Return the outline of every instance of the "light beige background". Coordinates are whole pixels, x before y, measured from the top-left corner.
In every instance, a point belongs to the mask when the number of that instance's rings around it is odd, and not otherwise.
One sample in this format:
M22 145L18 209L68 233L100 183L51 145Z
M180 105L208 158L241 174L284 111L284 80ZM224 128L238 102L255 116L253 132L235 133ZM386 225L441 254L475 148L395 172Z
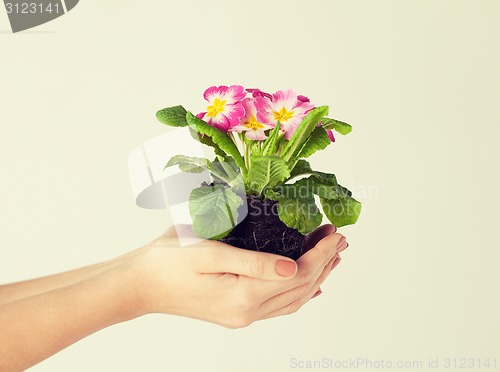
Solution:
M496 1L244 1L109 1L83 0L72 12L46 25L21 34L10 34L5 12L0 11L0 227L0 283L39 276L113 257L155 238L170 222L165 211L140 210L132 201L126 159L133 148L165 131L153 115L158 108L179 103L196 112L203 107L202 92L208 85L237 83L270 91L289 87L311 97L313 103L330 105L333 116L351 123L355 130L312 160L316 168L332 172L364 202L364 214L357 225L343 229L351 244L320 296L295 315L254 324L246 329L232 331L194 320L163 316L151 316L107 329L69 348L32 369L38 371L292 371L290 360L369 358L373 361L424 361L433 358L496 358L500 368L499 244L498 240L500 103L500 3Z

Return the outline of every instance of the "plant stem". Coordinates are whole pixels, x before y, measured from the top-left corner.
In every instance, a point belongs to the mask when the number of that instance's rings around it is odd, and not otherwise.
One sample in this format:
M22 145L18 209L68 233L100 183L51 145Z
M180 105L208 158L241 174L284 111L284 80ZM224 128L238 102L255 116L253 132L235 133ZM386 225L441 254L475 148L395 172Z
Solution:
M251 147L250 145L246 145L245 148L245 155L244 157L246 166L248 171L249 171L250 167L250 155L251 157L250 151Z
M221 156L217 155L220 164L226 173L229 177L229 179L224 178L223 180L229 184L231 182L229 180L233 180L237 177L238 177L238 174L232 169L231 165L227 164L227 162ZM216 174L218 176L217 177L221 178L220 176Z
M238 145L235 138L233 134L233 132L228 132L229 137L230 137L234 144L238 147Z

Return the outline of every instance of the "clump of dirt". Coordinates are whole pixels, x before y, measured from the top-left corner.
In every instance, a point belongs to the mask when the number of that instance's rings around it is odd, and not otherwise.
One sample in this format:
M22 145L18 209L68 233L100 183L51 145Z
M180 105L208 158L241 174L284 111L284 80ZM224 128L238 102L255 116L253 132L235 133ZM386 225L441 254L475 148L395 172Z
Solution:
M279 219L277 211L277 202L253 196L247 196L248 206L248 214L243 221L239 224L225 237L219 240L222 242L239 248L276 254L286 256L295 260L299 258L305 246L305 236L295 229L288 227Z

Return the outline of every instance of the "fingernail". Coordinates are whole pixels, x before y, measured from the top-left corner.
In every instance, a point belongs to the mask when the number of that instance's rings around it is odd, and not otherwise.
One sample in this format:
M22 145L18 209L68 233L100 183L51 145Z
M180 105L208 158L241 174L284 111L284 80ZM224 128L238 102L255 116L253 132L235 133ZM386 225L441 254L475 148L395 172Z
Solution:
M311 298L311 299L316 297L323 293L321 289L319 289Z
M349 243L347 243L342 246L338 248L338 252L342 252L343 251L348 247L349 247Z
M343 237L338 241L337 245L337 249L338 249L346 242L346 238L345 236L341 236Z
M294 275L297 269L297 264L293 261L282 260L278 260L276 266L276 270L278 274L285 277L289 277Z
M335 259L331 266L331 270L332 270L340 263L341 259L340 255L337 259Z

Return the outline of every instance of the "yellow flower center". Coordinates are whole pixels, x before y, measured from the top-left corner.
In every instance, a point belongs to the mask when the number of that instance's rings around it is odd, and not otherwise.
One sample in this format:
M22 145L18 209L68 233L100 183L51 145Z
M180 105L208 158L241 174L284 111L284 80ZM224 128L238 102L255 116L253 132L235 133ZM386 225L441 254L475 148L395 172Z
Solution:
M279 112L277 111L273 112L275 121L279 121L282 123L287 121L293 117L294 113L294 111L288 111L284 106Z
M264 128L264 125L258 121L257 120L255 117L256 116L251 116L248 121L245 124L246 127L252 130L258 130Z
M220 100L219 98L215 98L212 105L207 107L207 116L210 117L214 117L218 115L219 113L223 112L225 108L226 100Z

